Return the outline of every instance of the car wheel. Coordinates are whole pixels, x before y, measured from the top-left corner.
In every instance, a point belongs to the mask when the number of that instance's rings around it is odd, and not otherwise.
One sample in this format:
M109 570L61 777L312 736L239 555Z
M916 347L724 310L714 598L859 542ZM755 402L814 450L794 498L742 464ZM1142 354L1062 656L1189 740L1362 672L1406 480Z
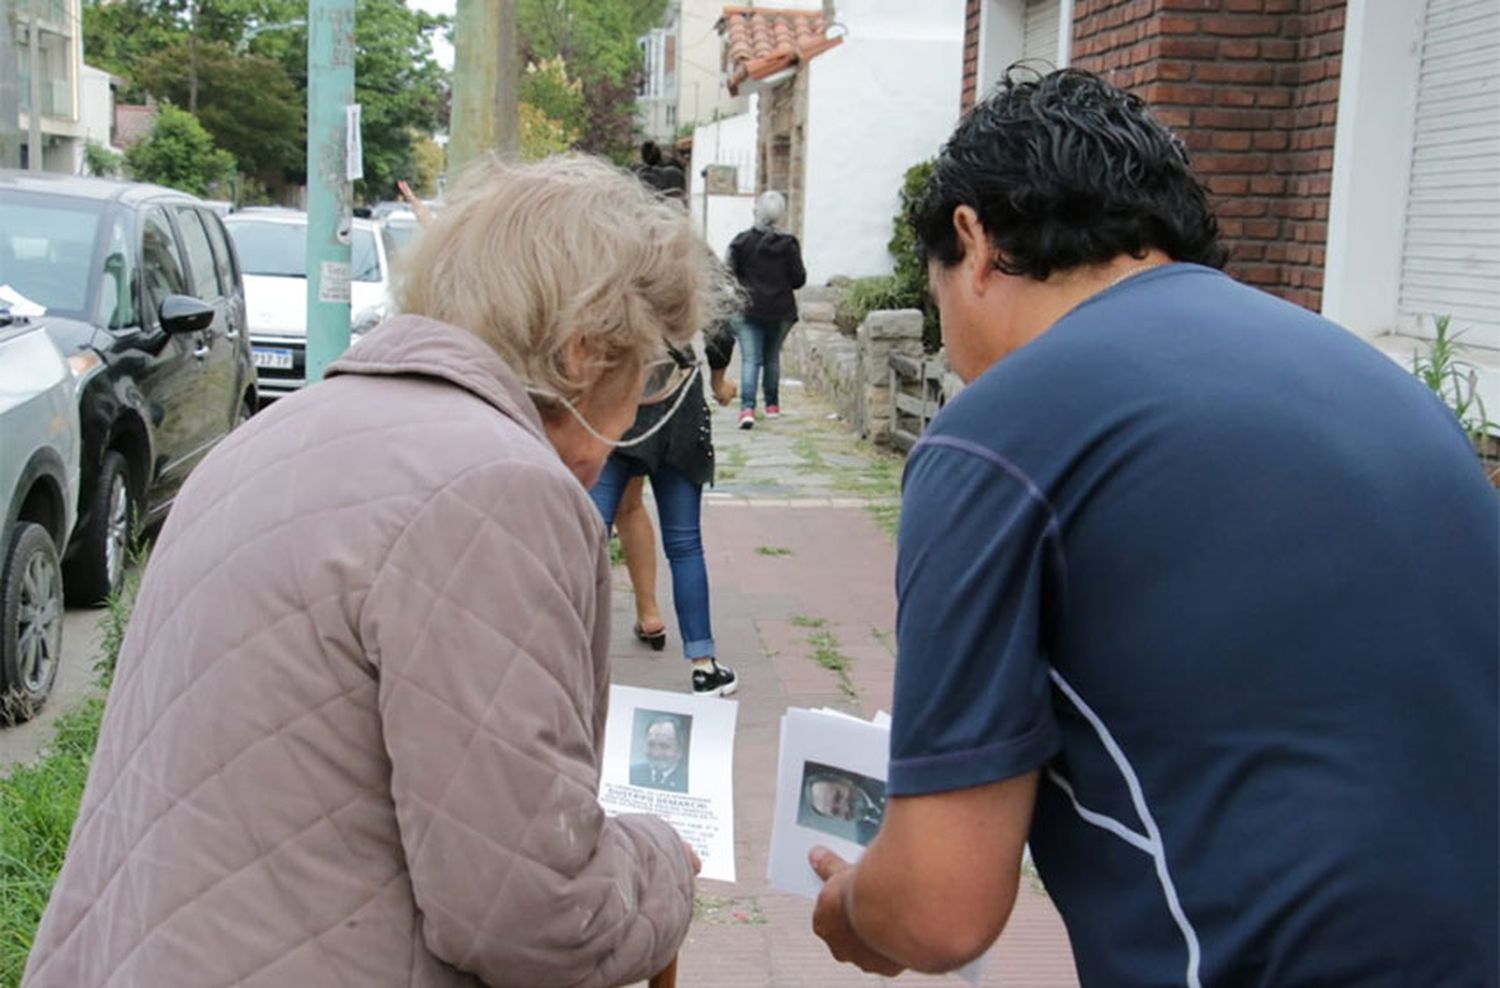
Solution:
M121 588L131 549L138 512L128 464L120 452L110 451L105 454L93 496L88 524L80 536L76 556L67 564L66 579L70 599L84 605L100 605Z
M41 707L52 690L60 660L64 613L63 584L57 551L47 531L40 524L24 523L18 525L0 563L0 723L13 724L30 719Z
M237 429L242 426L248 423L255 413L255 407L252 399L247 396L242 402L240 406L233 424L233 429Z

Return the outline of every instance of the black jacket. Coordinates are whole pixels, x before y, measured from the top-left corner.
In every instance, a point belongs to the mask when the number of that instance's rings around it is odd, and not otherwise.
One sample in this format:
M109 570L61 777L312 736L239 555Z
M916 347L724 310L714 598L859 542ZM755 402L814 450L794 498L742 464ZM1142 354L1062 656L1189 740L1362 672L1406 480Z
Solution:
M798 314L794 292L806 283L806 274L797 237L774 230L756 227L743 232L730 244L728 265L750 298L744 313L746 317L767 326L778 326L795 322Z

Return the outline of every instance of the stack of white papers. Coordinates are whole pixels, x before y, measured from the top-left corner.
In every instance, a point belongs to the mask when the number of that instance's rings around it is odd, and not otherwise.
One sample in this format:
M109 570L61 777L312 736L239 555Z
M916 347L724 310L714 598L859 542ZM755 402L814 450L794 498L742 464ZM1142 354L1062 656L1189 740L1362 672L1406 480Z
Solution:
M869 722L829 707L815 710L789 708L782 720L777 794L769 867L769 882L779 890L815 898L823 885L808 863L808 854L815 846L825 846L850 862L858 859L877 833L885 813L890 719L882 712Z
M735 882L732 769L737 705L736 701L612 685L600 790L600 804L608 814L645 813L656 815L671 824L700 857L703 878Z

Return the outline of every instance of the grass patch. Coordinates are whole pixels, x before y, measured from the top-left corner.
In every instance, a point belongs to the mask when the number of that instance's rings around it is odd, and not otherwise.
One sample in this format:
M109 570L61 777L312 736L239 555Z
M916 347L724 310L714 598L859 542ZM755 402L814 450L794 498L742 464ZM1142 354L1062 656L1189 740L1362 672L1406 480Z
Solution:
M789 557L794 555L793 550L785 547L771 546L760 546L755 549L756 554L768 557Z
M18 985L41 917L62 864L83 792L103 712L103 700L93 698L58 719L53 745L33 764L15 767L0 783L0 985Z
M10 988L20 982L37 927L64 859L97 743L105 700L95 696L57 718L52 744L32 764L15 766L0 779L0 986ZM109 599L102 627L101 653L94 667L100 685L107 690L113 676L145 560L138 556L121 593Z
M748 465L748 454L744 446L736 445L728 448L725 452L724 459L729 467L737 469L741 469Z
M895 542L899 528L900 504L873 504L866 507L869 514L879 528L886 533L891 540Z
M823 469L825 464L820 447L812 436L804 434L798 437L793 444L793 451L803 462L798 468L804 470L816 470Z
M610 566L617 567L624 565L625 560L624 555L623 548L617 536L612 536L609 541L608 547Z
M790 623L795 627L807 629L820 629L825 627L828 623L827 619L821 618L817 618L805 615L795 615L790 619Z

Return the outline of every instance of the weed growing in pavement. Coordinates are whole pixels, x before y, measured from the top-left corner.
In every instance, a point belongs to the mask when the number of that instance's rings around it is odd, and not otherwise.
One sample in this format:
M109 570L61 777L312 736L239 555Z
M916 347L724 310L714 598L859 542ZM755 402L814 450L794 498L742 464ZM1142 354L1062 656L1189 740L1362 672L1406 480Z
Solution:
M818 629L826 627L828 623L827 619L813 617L805 615L795 615L789 620L793 626L806 629Z
M1413 356L1411 369L1414 375L1446 404L1472 439L1485 433L1496 425L1488 419L1483 401L1479 393L1477 367L1460 357L1462 349L1458 341L1461 332L1449 332L1450 316L1434 316L1435 338L1429 343L1426 350Z
M617 536L611 536L608 548L610 564L613 568L624 565L625 560L622 546Z
M131 562L120 590L110 594L106 601L104 618L101 629L100 657L95 662L94 669L100 686L107 691L111 686L120 651L122 647L142 577L145 571L149 553L144 550L132 551Z
M817 442L811 435L802 434L793 442L793 452L803 461L797 468L803 471L823 470L825 466L820 447Z
M794 555L793 550L789 548L776 546L758 546L755 551L758 555L769 557L789 557Z
M852 660L840 651L840 642L830 631L820 631L806 638L813 650L812 657L815 662L824 668L835 673L840 690L851 699L858 699L858 691L849 675L852 664Z
M766 925L768 921L757 899L752 897L744 899L718 896L696 895L694 901L693 922L711 925Z

